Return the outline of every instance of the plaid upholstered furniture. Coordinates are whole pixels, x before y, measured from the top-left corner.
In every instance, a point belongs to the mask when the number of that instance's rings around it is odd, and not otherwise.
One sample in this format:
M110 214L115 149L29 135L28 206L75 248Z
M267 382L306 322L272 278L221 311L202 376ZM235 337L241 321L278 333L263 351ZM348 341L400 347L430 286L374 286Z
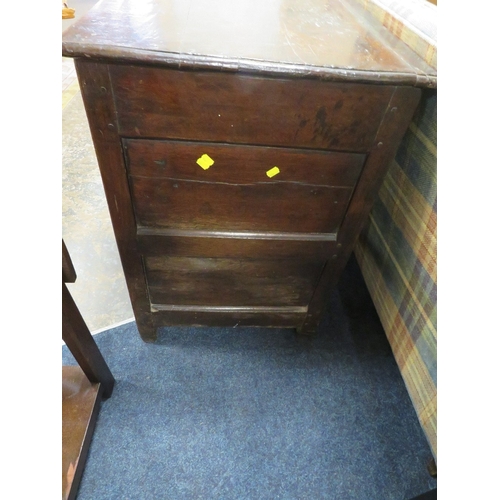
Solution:
M355 254L422 426L437 462L437 272L436 266L437 258L436 236L437 224L436 163L437 139L437 92L426 91L381 188L367 225L361 235L355 250ZM368 10L378 17L433 66L436 62L435 6L412 0L360 0ZM411 20L418 22L419 26L412 26Z

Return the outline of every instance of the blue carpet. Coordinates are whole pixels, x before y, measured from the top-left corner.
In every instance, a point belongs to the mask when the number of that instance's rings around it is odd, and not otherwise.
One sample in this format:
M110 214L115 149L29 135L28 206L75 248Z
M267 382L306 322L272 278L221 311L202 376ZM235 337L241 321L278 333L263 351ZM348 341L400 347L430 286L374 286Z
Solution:
M97 343L116 379L113 396L102 403L78 497L82 500L272 499L407 500L436 487L436 481L429 476L426 466L431 454L379 321L355 262L351 260L339 286L333 290L329 307L316 337L308 342L296 338L292 330L240 328L168 328L161 330L158 344L146 344L140 339L134 322L96 335ZM63 364L76 364L67 348L63 346Z

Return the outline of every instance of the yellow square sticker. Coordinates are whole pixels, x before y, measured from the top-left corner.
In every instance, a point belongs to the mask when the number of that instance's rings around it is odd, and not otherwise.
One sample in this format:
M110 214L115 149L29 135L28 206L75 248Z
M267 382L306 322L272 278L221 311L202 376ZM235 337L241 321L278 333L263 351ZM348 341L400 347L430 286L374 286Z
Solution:
M214 160L208 155L207 154L203 154L196 162L199 166L205 170L209 168L214 164Z
M275 176L280 173L280 169L276 166L274 166L274 167L267 171L266 174L269 178L271 178Z

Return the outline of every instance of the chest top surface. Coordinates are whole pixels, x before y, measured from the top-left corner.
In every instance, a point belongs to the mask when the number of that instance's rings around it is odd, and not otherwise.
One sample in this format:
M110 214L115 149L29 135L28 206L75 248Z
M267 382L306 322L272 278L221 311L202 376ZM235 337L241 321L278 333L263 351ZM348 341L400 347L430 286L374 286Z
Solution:
M342 0L101 0L87 15L63 33L63 55L69 57L83 57L118 62L143 63L178 68L211 69L258 74L299 76L346 81L357 81L436 87L436 72L358 4Z

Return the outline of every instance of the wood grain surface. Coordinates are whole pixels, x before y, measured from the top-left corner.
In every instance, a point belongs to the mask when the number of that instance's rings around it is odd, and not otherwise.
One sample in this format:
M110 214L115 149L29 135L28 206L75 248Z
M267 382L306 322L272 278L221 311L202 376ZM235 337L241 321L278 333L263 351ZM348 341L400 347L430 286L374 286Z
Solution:
M82 57L117 62L154 64L180 69L215 69L219 71L339 80L346 81L431 86L436 86L436 71L425 63L401 41L359 5L345 0L207 0L106 0L99 3L82 19L66 30L63 37L63 55L69 57Z

